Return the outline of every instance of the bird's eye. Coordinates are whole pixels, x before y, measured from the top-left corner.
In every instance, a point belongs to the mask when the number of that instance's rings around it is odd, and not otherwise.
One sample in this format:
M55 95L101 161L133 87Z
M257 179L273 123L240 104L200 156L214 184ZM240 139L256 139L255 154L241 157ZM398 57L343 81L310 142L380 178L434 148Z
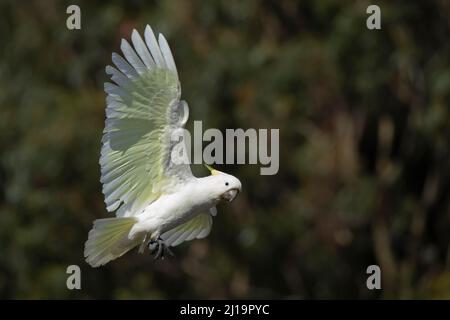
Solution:
M225 185L228 186L230 184L227 182L225 182Z

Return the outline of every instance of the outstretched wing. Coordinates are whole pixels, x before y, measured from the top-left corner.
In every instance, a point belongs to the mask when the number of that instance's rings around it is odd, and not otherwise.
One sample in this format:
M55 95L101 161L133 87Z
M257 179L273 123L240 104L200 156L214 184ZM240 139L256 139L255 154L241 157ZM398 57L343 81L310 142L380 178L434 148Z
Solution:
M171 157L173 148L178 143L171 138L175 136L180 137L188 117L188 108L186 103L179 100L181 92L176 67L169 47L164 37L160 33L158 42L151 28L147 26L145 30L145 43L137 31L133 29L132 38L133 48L126 40L122 39L121 48L125 59L113 52L112 60L116 67L107 66L106 71L115 83L105 83L105 91L107 95L106 121L102 143L100 162L101 168L101 180L108 212L117 210L117 216L129 216L140 213L142 209L179 182L193 177L188 162L176 161Z
M211 229L213 221L211 215L206 213L201 213L196 216L183 224L164 233L161 237L167 246L176 246L185 241L189 241L195 239L200 239L206 237L209 233Z

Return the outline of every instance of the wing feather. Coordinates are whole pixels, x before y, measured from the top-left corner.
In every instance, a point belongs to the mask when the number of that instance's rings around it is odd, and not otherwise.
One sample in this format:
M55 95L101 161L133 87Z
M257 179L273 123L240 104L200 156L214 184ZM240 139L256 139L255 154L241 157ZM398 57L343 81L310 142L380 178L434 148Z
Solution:
M162 34L159 34L159 45L161 49L162 54L168 69L173 71L173 72L177 73L177 71L175 63L171 51L167 42L165 38Z
M140 213L142 209L156 199L163 193L171 192L172 188L182 181L193 177L188 164L174 164L170 154L175 143L170 139L172 135L184 126L187 116L186 105L180 102L180 89L178 77L172 55L165 39L158 44L150 27L148 25L145 32L146 44L135 29L132 34L133 48L128 41L122 39L121 48L126 60L114 52L112 58L115 67L109 66L105 69L115 83L105 83L104 88L107 95L107 102L105 126L102 139L102 148L99 162L101 167L101 179L107 210L116 212L117 216L129 216Z
M171 246L176 246L180 244L185 241L189 241L195 239L200 239L206 237L209 233L211 229L213 221L211 215L205 213L201 213L196 216L183 224L164 233L161 237L164 241L166 245Z
M138 78L138 74L136 70L124 59L118 54L114 52L113 54L112 52L112 60L116 67L129 78L132 79Z
M131 46L126 39L122 39L121 45L121 49L125 57L134 69L136 70L138 74L142 75L144 73L148 71L147 67L144 65Z
M156 65L148 50L148 49L138 32L134 29L132 33L132 42L139 56L149 70L150 69L155 68Z
M144 33L145 40L155 62L158 68L164 68L166 67L165 62L162 56L161 51L155 36L151 27L147 25L145 29L145 35Z
M132 85L132 83L125 75L115 68L111 66L107 66L105 69L106 73L109 75L111 75L111 79L117 84L122 87L126 88L127 87L131 87Z

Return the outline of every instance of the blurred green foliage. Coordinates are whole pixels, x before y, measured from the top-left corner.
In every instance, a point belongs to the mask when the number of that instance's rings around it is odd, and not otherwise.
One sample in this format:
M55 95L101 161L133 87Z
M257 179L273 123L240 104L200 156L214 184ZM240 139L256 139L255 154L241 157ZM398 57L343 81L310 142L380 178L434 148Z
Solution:
M366 27L368 1L276 1L198 1L43 1L0 1L0 219L0 298L419 298L450 298L450 156L450 41L450 3L442 0L418 1L375 1L382 9L382 30L369 31ZM83 260L83 246L94 219L107 216L100 185L98 160L104 119L104 67L111 63L111 52L119 50L120 38L129 38L133 27L142 32L146 24L165 34L171 46L180 75L184 99L189 102L192 120L203 120L204 128L280 128L280 172L274 176L260 176L258 165L217 166L241 178L244 192L230 205L221 205L210 236L175 248L176 258L154 263L148 253L142 255L132 252L100 269L91 269ZM381 266L383 291L367 291L365 268L373 263ZM73 263L82 266L82 291L69 291L66 287L66 268ZM82 30L69 31L66 27L66 6L77 3L82 9ZM195 171L206 176L204 169Z

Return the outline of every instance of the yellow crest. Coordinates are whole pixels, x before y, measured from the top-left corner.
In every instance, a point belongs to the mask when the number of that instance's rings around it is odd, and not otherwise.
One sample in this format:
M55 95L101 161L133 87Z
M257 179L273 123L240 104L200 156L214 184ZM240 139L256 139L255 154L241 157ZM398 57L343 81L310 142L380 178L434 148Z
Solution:
M214 169L210 166L206 164L204 164L207 169L211 172L211 175L216 175L220 173L220 171Z

